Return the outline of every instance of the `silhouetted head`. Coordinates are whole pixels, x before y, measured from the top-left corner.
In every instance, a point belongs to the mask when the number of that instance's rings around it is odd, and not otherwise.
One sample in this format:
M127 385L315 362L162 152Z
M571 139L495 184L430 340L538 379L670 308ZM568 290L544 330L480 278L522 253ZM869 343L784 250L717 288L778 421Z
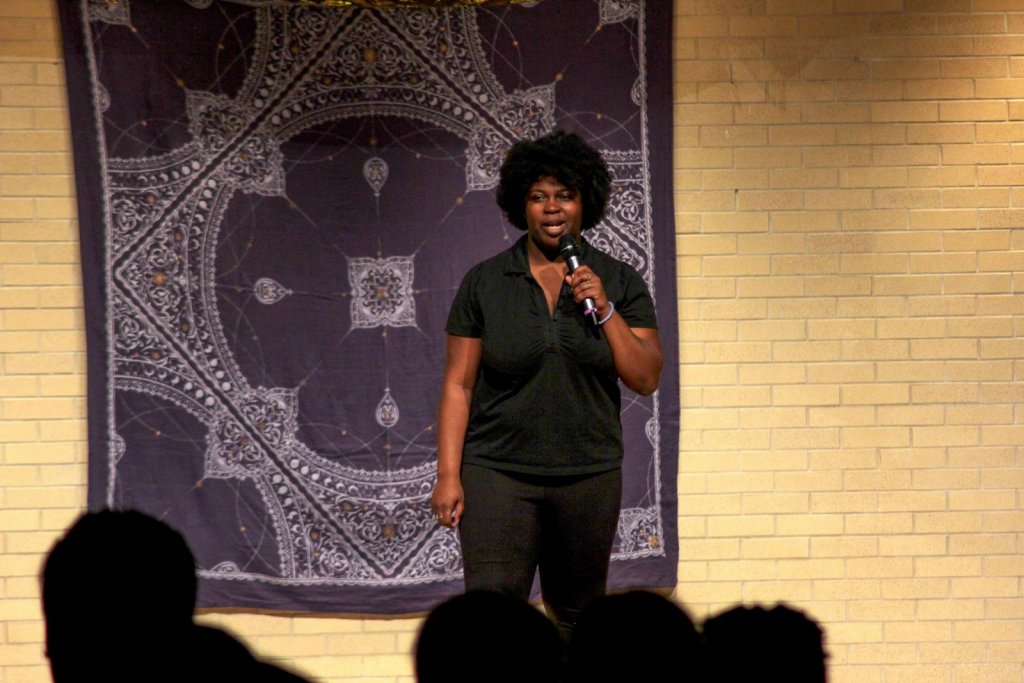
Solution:
M688 680L687 672L696 680L701 670L701 641L693 622L684 610L672 600L650 592L637 590L598 598L583 612L573 632L568 655L568 682L577 683L606 680L626 681L661 680Z
M785 605L780 604L770 609L759 606L737 606L706 620L703 627L707 662L712 680L783 680L789 683L823 683L827 680L826 659L823 640L824 634L820 626L806 614Z
M83 514L50 551L42 572L42 599L46 625L47 649L55 682L89 680L88 675L100 676L92 680L115 680L114 662L123 661L125 671L159 648L166 648L185 637L191 627L197 587L194 559L182 535L165 524L140 512L107 510Z
M478 683L485 680L494 683L520 683L524 681L554 683L560 680L563 651L562 642L554 625L541 612L524 601L507 595L483 591L472 591L452 598L432 610L421 627L415 649L416 676L419 683Z

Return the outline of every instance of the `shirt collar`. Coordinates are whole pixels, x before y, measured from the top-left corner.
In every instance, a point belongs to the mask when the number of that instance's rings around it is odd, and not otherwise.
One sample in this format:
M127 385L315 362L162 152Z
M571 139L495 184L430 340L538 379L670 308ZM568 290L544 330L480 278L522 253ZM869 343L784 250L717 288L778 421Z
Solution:
M503 270L504 274L525 274L530 272L527 250L527 243L528 235L524 234L513 246L509 251ZM580 261L585 264L590 264L590 253L591 247L581 234L580 241Z

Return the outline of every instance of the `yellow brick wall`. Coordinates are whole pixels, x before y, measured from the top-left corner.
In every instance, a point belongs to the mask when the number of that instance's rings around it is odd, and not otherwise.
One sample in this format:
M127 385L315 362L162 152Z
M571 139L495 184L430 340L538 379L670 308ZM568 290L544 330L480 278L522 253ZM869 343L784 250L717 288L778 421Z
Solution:
M739 601L791 601L827 627L834 683L1019 682L1024 664L1024 620L1021 493L1024 434L1024 268L1024 170L1024 3L1020 0L675 0L675 169L681 374L680 583L676 594L699 617ZM55 8L46 0L0 1L0 683L47 682L36 576L43 553L85 502L84 342L69 136ZM319 680L409 683L416 619L368 620L229 614L202 617L238 632L261 653L284 660Z
M1001 0L678 0L675 21L675 176L683 396L681 472L681 598L700 616L739 601L792 601L826 624L835 682L912 681L1020 681L1024 659L1024 620L1020 460L1024 454L1024 296L1024 197L1020 164L1024 155L1024 1Z

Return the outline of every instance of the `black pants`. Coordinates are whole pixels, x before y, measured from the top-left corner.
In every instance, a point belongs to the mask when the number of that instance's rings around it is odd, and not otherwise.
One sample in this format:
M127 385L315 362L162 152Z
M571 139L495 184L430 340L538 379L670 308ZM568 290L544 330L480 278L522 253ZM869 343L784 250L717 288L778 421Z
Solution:
M563 635L567 637L581 612L593 598L603 595L606 588L609 561L618 519L622 484L621 469L591 475L547 477L503 472L465 463L461 469L466 508L459 525L467 590L490 590L528 599L535 574L539 568L542 594L547 608Z

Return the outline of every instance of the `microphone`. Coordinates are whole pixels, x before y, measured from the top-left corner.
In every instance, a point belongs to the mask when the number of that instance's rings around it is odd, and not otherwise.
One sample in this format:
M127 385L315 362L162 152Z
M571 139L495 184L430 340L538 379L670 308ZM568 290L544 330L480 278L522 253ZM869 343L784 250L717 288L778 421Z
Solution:
M568 273L571 275L581 264L575 239L571 234L563 234L559 241L559 251L568 267ZM598 321L597 316L597 309L594 300L588 296L582 303L584 315L589 317L592 323L596 325Z

